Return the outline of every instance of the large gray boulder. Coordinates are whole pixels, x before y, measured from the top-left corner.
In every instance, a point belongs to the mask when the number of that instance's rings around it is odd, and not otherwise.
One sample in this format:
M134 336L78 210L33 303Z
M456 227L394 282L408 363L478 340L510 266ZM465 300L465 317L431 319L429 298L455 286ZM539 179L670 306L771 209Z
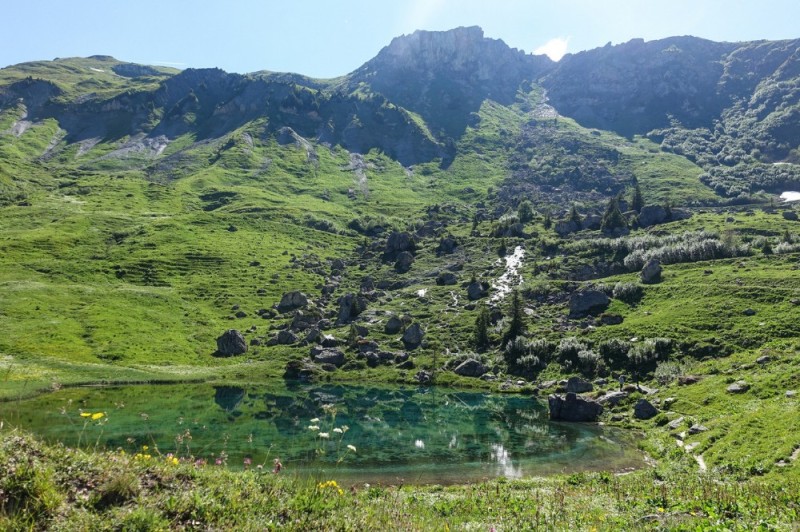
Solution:
M602 405L608 404L612 406L615 406L628 397L628 392L622 391L610 391L605 394L596 400Z
M308 306L308 300L305 294L299 291L291 291L283 295L277 306L277 310L282 313L284 313Z
M338 299L339 308L337 322L339 324L346 324L363 312L367 307L367 300L362 296L348 293Z
M592 400L582 398L573 393L567 393L564 398L557 395L551 395L548 399L550 419L556 421L585 422L592 422L597 420L603 411L603 406Z
M476 281L471 283L467 287L467 296L470 301L474 301L478 300L487 296L489 287L488 283Z
M608 296L604 292L597 290L583 290L572 294L569 301L569 318L581 318L591 314L595 314L604 311L610 303Z
M659 413L655 406L645 399L639 399L634 407L634 417L638 419L646 420L656 416Z
M403 326L403 321L397 316L391 316L385 325L384 330L385 334L393 335L398 333L402 330Z
M243 354L247 352L248 346L242 333L237 330L232 329L224 332L221 336L216 339L217 347L217 354L224 356L233 356Z
M579 377L574 376L567 379L566 390L569 393L583 393L588 392L593 390L593 384L590 382Z
M643 267L640 273L640 279L643 284L654 284L661 281L662 268L658 259L650 259Z
M276 341L278 345L290 345L295 343L298 341L298 337L292 332L288 330L280 330L276 336Z
M402 337L402 341L407 349L414 349L422 343L425 334L423 329L418 323L414 323L406 329Z
M459 375L469 377L479 378L489 370L482 363L474 359L468 359L455 368L454 372Z
M311 353L313 361L319 364L331 364L337 367L339 367L345 363L345 356L343 352L337 349L322 348L316 347L312 349Z
M561 236L565 236L571 233L577 232L581 229L581 225L579 222L571 220L562 220L555 223L554 229L557 234Z
M654 225L663 223L668 220L668 215L666 210L660 205L646 205L641 210L638 216L638 222L641 228L648 227Z

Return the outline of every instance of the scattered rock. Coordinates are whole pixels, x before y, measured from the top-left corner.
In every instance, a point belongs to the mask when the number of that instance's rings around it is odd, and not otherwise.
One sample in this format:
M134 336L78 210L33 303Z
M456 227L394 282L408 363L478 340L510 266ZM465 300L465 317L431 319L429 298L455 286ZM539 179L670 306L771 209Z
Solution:
M224 356L233 356L243 354L247 352L248 348L247 344L243 335L240 331L233 329L225 331L216 341L217 345L217 354Z
M698 424L694 424L689 428L688 433L691 435L695 435L704 432L708 431L708 428L702 425Z
M446 286L453 285L457 284L457 278L455 274L451 272L441 272L437 277L436 284L440 286Z
M283 294L281 300L277 306L277 310L281 313L285 313L294 310L306 307L308 304L308 300L305 294L299 291L292 291L287 293Z
M414 349L419 346L422 342L425 334L422 328L418 323L414 323L406 329L402 337L402 341L407 349Z
M331 335L322 335L320 339L320 345L325 348L331 348L336 347L341 343L338 339Z
M603 312L599 317L601 325L618 325L623 323L624 319L620 314Z
M663 223L669 219L666 210L660 205L645 205L641 210L638 216L638 222L640 227L647 227L658 224Z
M389 262L397 260L400 254L404 252L413 253L416 249L416 243L412 235L407 232L396 232L396 231L389 234L383 255L384 261Z
M276 341L278 345L290 345L295 343L298 341L298 337L292 332L288 330L280 330L276 336Z
M473 359L468 359L455 368L454 372L459 375L469 377L480 377L488 371L487 367L477 360Z
M791 221L797 221L798 219L798 215L796 212L792 211L783 211L782 215L784 219Z
M487 296L489 287L488 283L476 281L471 283L467 287L467 296L470 301L478 300Z
M650 259L643 267L640 273L640 279L643 284L654 284L661 281L662 268L658 259Z
M752 316L756 314L756 311L751 308L748 308L744 310L743 313L745 316Z
M795 390L787 390L785 393L785 397L788 398L792 398L796 397L797 393Z
M375 291L375 284L373 278L370 276L365 276L362 280L360 284L360 293L369 293Z
M384 330L385 334L393 335L398 333L402 330L403 326L403 321L399 317L395 316L391 316L385 325Z
M432 379L431 373L427 371L421 370L415 374L415 379L421 384L429 384Z
M399 273L405 273L409 271L414 262L414 257L411 253L407 251L402 251L398 256L394 266L395 270Z
M554 229L557 234L562 237L567 235L578 231L581 229L581 225L579 222L572 220L563 220L555 222Z
M658 414L658 410L651 403L645 399L639 399L636 404L634 408L634 417L638 419L646 420L656 416Z
M319 364L331 364L337 367L343 365L345 361L345 357L344 353L337 349L319 348L312 348L312 359Z
M242 319L243 318L247 317L247 313L241 310L240 310L235 313L236 318Z
M287 363L283 377L284 379L299 380L311 380L316 370L316 366L305 361L297 360L292 360Z
M367 307L367 300L362 296L349 293L340 297L337 302L339 306L337 321L338 324L344 324L348 323L362 313Z
M686 419L682 416L673 420L668 423L668 428L672 430L676 430L682 426L685 420Z
M577 422L585 422L596 421L603 412L603 406L595 401L579 397L573 393L567 393L565 398L555 395L551 395L548 399L550 419L555 420Z
M763 365L772 361L772 357L768 355L765 355L761 356L756 359L756 363Z
M452 254L455 250L458 245L456 240L451 236L447 236L449 237L442 238L437 249L437 255L446 254Z
M414 369L415 365L414 361L410 359L397 364L397 369L406 370Z
M625 400L629 396L628 392L620 391L611 391L597 399L597 402L603 405L608 404L612 406L617 406L621 401Z
M586 290L573 293L570 297L569 304L569 318L581 318L593 313L604 311L608 306L610 302L609 298L604 292L597 290Z
M750 385L746 381L740 380L732 384L727 387L727 392L729 393L738 394L747 392L750 388Z
M593 390L593 386L592 383L579 377L574 376L569 378L566 385L566 391L569 393L583 393L588 392Z
M690 385L698 383L701 379L701 377L693 375L682 375L678 377L678 385Z
M331 262L331 272L333 273L337 273L342 272L346 269L346 265L344 261L340 259L336 258L338 259L333 259Z

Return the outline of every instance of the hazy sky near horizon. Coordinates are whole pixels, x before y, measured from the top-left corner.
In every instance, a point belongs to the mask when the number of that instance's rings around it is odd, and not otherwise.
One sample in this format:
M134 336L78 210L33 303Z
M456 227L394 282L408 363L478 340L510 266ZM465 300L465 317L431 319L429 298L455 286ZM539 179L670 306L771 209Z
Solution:
M6 23L0 35L0 68L25 61L104 54L126 61L183 68L218 67L230 72L286 71L324 78L347 74L374 56L395 37L418 30L445 30L460 26L482 26L487 37L501 39L510 46L534 53L547 53L554 58L611 43L615 44L639 37L650 40L676 35L692 35L718 41L800 38L800 3L796 0L658 0L489 0L306 0L300 3L289 0L37 0L12 0L2 9Z

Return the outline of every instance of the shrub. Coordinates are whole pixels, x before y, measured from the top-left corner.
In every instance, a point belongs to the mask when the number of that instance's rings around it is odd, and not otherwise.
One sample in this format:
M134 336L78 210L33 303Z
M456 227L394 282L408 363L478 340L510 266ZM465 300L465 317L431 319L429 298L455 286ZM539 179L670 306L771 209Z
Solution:
M626 341L618 339L610 339L600 343L598 350L601 357L610 368L615 369L622 369L628 364L628 354L631 348L631 344Z
M631 305L638 303L641 299L643 295L643 289L638 283L626 282L617 282L614 287L612 294L613 298L622 301Z
M577 369L585 376L589 377L594 376L597 372L600 359L599 355L595 352L589 349L585 349L578 352L577 357Z
M556 349L556 357L557 361L566 367L572 367L578 364L578 356L581 351L588 350L588 346L574 337L564 337L559 343Z

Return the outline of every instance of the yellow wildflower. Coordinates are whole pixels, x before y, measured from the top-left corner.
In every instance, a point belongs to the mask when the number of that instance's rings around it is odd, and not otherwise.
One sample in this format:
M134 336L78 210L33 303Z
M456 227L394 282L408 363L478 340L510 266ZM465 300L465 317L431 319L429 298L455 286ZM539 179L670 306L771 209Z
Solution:
M91 413L87 412L82 412L81 411L80 416L85 418L87 417L91 417L92 415Z
M101 412L99 412L91 415L91 419L96 421L97 420L101 419L105 414Z

